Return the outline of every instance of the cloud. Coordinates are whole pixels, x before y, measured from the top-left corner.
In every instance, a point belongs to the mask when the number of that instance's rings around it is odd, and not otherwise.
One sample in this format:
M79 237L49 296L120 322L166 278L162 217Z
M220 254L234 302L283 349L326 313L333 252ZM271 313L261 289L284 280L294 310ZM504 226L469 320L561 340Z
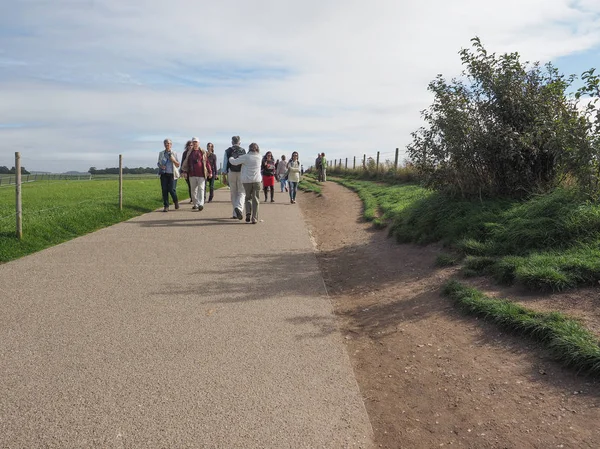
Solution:
M316 152L325 151L332 159L395 151L410 142L410 133L420 126L420 112L432 101L426 85L440 72L448 79L460 73L459 49L469 46L469 39L478 34L489 51L500 52L519 51L525 60L550 60L600 47L600 4L590 0L490 0L484 3L472 0L401 2L394 0L359 1L315 0L281 2L223 0L219 2L83 0L8 0L0 4L0 138L5 142L0 153L0 165L12 165L13 151L20 151L27 169L76 170L116 165L121 153L127 166L152 166L165 136L172 138L177 149L194 134L204 143L213 141L219 157L233 134L240 134L246 145L255 140L262 148L285 154L297 149L310 165Z

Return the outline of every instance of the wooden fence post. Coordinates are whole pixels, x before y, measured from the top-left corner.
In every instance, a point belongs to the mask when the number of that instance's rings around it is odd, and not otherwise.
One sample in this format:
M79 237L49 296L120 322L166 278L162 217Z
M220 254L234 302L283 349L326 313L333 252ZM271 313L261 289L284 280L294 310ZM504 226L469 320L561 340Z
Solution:
M377 152L376 168L376 172L378 172L379 168L380 155L380 151Z
M353 161L353 169L356 169L356 156L354 156Z
M21 167L20 152L15 152L15 158L16 190L16 236L20 241L23 235L22 228L22 209L21 186Z
M348 158L346 158L345 161L345 169L347 172L348 166Z
M399 148L396 148L395 153L395 169L397 172L398 168L398 162L399 152Z
M366 154L364 154L363 157L363 170L366 170Z
M123 204L123 200L122 189L123 181L122 160L122 155L119 155L119 209L122 210Z

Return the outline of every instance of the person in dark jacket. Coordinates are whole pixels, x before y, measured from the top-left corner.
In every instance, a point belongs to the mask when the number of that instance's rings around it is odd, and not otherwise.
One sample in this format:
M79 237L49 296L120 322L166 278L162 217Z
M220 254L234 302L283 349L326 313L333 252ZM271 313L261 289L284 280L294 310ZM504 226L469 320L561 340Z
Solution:
M208 194L208 203L212 202L214 195L214 182L218 173L217 168L217 158L214 152L214 145L210 141L207 145L207 162L210 166L212 171L212 178L206 179L205 198Z
M181 164L182 166L188 154L192 147L192 140L188 140L185 146L185 149L182 155L182 159ZM181 175L185 178L188 188L188 194L190 198L190 203L192 203L193 202L191 194L191 188L189 179L186 173L182 170Z

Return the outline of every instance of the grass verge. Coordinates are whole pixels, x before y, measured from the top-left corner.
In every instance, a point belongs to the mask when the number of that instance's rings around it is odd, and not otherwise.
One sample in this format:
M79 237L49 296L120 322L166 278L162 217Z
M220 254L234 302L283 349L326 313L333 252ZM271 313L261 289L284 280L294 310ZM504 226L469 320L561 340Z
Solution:
M312 192L320 196L323 194L321 188L322 184L316 180L314 176L308 175L305 174L302 179L298 185L299 189L305 192Z
M402 243L426 244L440 241L467 256L462 272L467 276L492 275L499 281L505 283L518 283L532 290L547 291L559 291L580 286L600 286L600 204L583 200L576 190L562 188L545 195L539 195L523 201L501 199L485 200L471 200L453 199L412 184L388 184L351 178L331 178L337 182L355 191L363 201L365 218L380 227L389 225L389 233Z
M546 313L535 312L507 300L491 299L476 289L468 287L456 281L449 281L444 288L444 294L450 297L456 305L469 314L480 316L505 328L528 336L539 341L550 351L554 358L564 365L596 376L600 375L600 348L598 339L577 321L556 312Z

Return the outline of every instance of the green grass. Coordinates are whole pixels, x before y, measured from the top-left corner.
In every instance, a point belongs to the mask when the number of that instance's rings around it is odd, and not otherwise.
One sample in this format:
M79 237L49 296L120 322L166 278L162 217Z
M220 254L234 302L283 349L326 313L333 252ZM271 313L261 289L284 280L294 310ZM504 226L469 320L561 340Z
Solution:
M530 289L542 291L550 290L558 291L579 286L600 285L600 204L586 201L574 189L557 189L548 194L535 196L524 201L502 199L474 200L453 199L412 184L390 184L346 178L330 178L355 191L363 201L365 218L379 227L389 226L389 233L402 243L428 244L439 241L467 255L462 271L465 276L492 274L502 283L516 282Z
M598 339L577 321L556 312L546 313L536 312L509 301L488 298L476 289L465 286L456 281L449 281L444 288L444 294L448 296L463 310L470 314L477 315L502 327L531 337L540 342L550 351L554 358L564 365L596 376L600 375L600 348Z
M123 183L123 211L118 210L118 179L95 181L63 181L35 182L22 185L23 240L16 239L15 210L15 187L0 188L0 262L6 262L128 219L162 207L162 201L159 177L150 178L125 179ZM182 200L189 198L185 181L179 179L177 187L178 197ZM217 180L215 188L222 186Z
M305 192L312 192L320 196L322 195L321 187L322 183L318 182L314 176L305 174L297 187Z

